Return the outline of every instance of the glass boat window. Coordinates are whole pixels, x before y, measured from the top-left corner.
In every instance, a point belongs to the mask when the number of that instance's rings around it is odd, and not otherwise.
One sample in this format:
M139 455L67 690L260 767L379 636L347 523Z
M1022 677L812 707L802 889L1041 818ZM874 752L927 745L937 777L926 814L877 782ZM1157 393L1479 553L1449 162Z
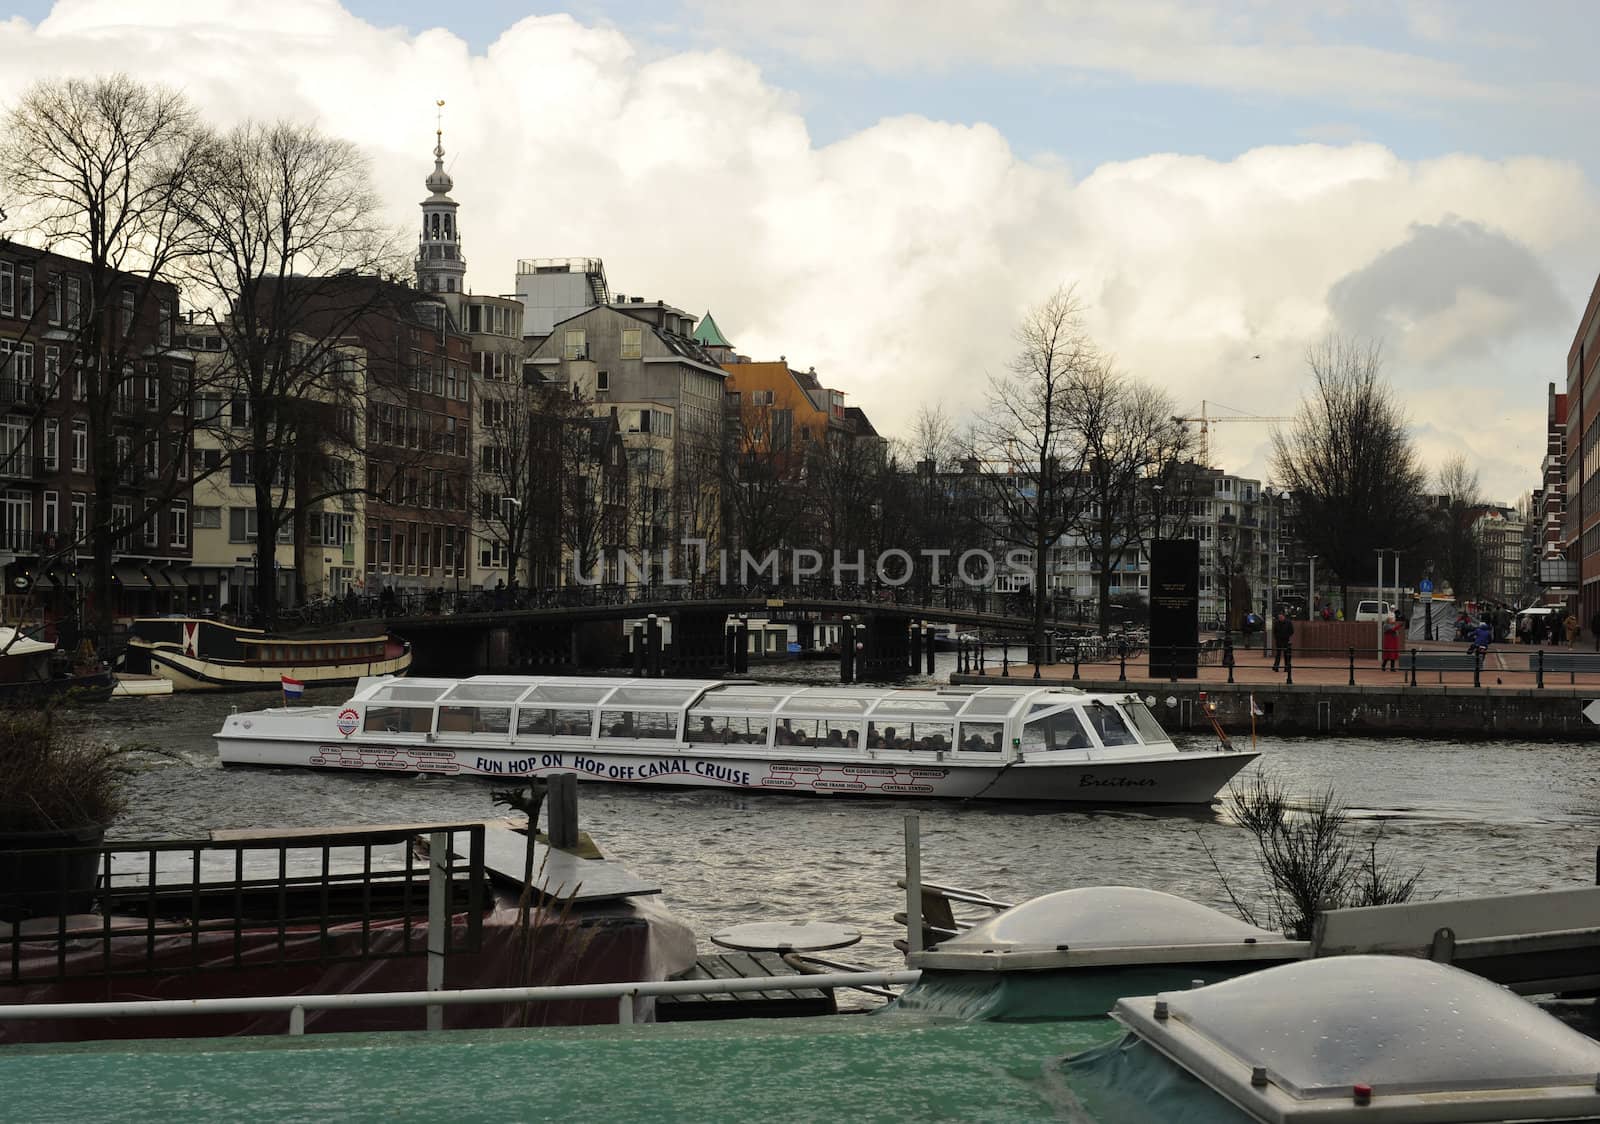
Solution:
M901 717L918 719L939 716L952 716L958 712L965 703L965 699L925 699L890 697L880 702L873 712L875 718Z
M532 689L525 697L525 701L540 701L558 703L598 703L611 689L610 687L560 684L542 684Z
M423 734L431 731L433 712L431 707L370 705L366 708L363 729L368 732L405 733Z
M692 743L730 744L735 743L766 744L769 719L764 716L709 714L697 710L690 713L685 730L685 740Z
M952 748L953 726L949 722L875 721L868 724L868 747L874 749L886 749L932 751L948 750Z
M665 711L601 710L599 736L627 739L676 739L677 714Z
M863 714L871 699L809 695L792 697L782 708L781 713L787 714L804 713L831 713L857 715Z
M506 707L492 707L440 705L437 730L441 733L502 734L509 733L510 709Z
M451 689L444 699L451 702L498 702L507 703L516 701L528 690L527 683L500 684L464 682Z
M1083 715L1094 728L1102 744L1109 747L1114 746L1137 744L1137 740L1121 713L1116 707L1104 704L1096 704L1082 708Z
M1021 738L1021 748L1026 752L1053 750L1090 749L1093 745L1076 708L1069 708L1028 721L1024 726Z
M1124 709L1143 742L1148 743L1160 743L1170 740L1145 703L1139 700L1133 700L1123 703Z
M384 685L371 696L372 701L380 701L430 703L438 699L446 691L446 686L425 685L405 683Z
M965 721L961 724L960 749L971 752L1001 752L1003 745L1004 723L995 722L977 722Z
M593 725L593 711L585 709L561 708L539 708L519 707L517 714L517 735L577 737L590 737Z
M698 690L627 687L620 687L606 701L608 706L625 705L678 706L685 704L698 694Z
M769 712L784 700L782 696L732 693L714 689L705 695L706 703L715 705L721 711L758 711Z
M774 736L774 745L846 749L859 749L862 723L822 718L780 718Z
M968 699L963 714L971 716L1006 716L1018 702L1017 696L1005 695L979 695Z

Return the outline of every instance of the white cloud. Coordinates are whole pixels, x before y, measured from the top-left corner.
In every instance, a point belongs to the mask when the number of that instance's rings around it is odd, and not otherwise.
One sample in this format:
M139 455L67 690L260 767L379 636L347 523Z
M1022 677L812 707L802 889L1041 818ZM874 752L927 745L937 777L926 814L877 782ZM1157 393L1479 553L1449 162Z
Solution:
M1573 307L1586 298L1598 225L1593 188L1573 165L1541 159L1485 160L1463 155L1408 163L1378 145L1262 147L1228 161L1164 154L1100 167L1076 182L1057 162L1021 160L996 129L895 116L824 147L813 143L791 93L770 86L751 62L729 51L669 53L562 15L524 19L478 56L445 30L413 35L360 22L327 0L287 0L270 11L233 0L198 7L169 0L64 0L40 27L0 23L0 99L10 100L34 77L117 69L182 86L221 124L246 115L307 117L368 147L396 222L411 228L431 163L434 98L447 99L445 130L473 288L509 293L517 257L602 255L615 289L701 311L708 308L745 353L810 365L892 432L930 399L958 414L980 401L986 373L1003 367L1017 313L1064 281L1078 282L1098 335L1128 370L1167 386L1186 413L1204 398L1262 414L1289 414L1298 396L1305 346L1340 323L1331 294L1339 284L1408 245L1418 228L1463 223L1517 252L1532 289L1446 284L1421 305L1368 288L1362 307L1386 334L1391 375L1435 450L1470 441L1483 422L1517 426L1484 461L1487 488L1506 499L1532 482L1541 453L1544 382L1561 377L1574 310L1531 323L1517 302L1559 291ZM1234 467L1264 471L1265 428L1246 424L1214 429L1213 448Z

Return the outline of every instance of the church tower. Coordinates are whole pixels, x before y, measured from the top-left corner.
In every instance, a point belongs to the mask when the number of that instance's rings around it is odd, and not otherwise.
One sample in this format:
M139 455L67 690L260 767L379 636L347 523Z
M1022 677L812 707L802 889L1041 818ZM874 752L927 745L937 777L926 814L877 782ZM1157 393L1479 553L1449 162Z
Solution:
M457 203L449 196L454 182L445 170L441 122L436 129L435 169L424 181L431 195L422 202L422 226L415 266L417 287L425 292L456 293L464 291L465 261L461 254L459 230L457 224Z

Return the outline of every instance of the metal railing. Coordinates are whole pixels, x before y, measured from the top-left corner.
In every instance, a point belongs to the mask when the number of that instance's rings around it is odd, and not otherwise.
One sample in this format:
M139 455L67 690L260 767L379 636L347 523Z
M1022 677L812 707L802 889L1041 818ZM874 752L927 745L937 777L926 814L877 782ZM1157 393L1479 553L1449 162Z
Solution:
M489 901L484 862L485 825L469 823L432 826L424 833L412 828L362 828L256 837L235 842L180 840L0 851L0 867L8 884L0 889L0 918L14 921L0 941L0 985L46 983L67 979L118 977L394 958L478 951L482 944L483 911ZM429 857L418 859L410 841L422 833L431 840ZM463 832L467 836L464 859L448 841ZM447 919L454 913L465 913L460 939ZM397 847L400 855L376 855L375 848ZM75 867L84 877L77 888L69 878Z
M678 980L426 991L242 997L207 999L0 1005L0 1021L24 1020L232 1014L281 1012L288 1014L287 1034L298 1035L305 1033L305 1013L314 1010L342 1011L414 1007L441 1008L447 1006L486 1004L515 1004L569 1000L617 999L619 1024L633 1024L633 999L651 996L729 994L799 989L866 988L915 983L922 973L918 970L879 970L732 979Z

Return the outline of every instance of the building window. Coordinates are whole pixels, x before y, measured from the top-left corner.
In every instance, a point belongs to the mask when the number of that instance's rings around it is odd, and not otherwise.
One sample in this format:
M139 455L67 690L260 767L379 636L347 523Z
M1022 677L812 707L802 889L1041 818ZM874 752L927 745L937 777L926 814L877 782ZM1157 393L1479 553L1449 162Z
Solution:
M81 328L81 283L78 277L67 277L66 282L66 303L65 310L67 326L74 329Z
M160 399L160 387L159 364L152 362L147 362L145 380L145 404L146 408L153 411L159 409Z
M84 473L88 472L88 425L86 419L76 418L72 420L72 459L71 466L73 472Z
M640 359L642 355L642 329L634 328L622 329L620 357L624 359Z
M144 447L144 469L148 478L153 479L159 478L161 473L159 452L160 448L160 441L158 436L152 433Z
M120 293L120 303L121 333L124 338L131 336L134 324L136 303L136 294L131 288L123 288Z
M59 420L54 418L48 418L44 420L43 436L43 467L46 472L55 472L59 470L59 451L60 439Z
M17 315L23 319L31 318L34 312L34 272L32 266L20 266L18 270L17 287Z
M598 392L609 392L610 388L609 379L609 375L607 371L599 371L597 374L596 388Z
M155 547L159 545L160 539L160 520L155 500L146 498L144 502L142 532L143 544L148 547Z
M52 326L60 326L62 322L62 303L61 280L59 275L51 274L47 284L47 315L48 323Z
M175 548L186 548L188 544L188 507L186 501L173 501L171 508L171 545Z
M565 334L564 359L569 360L579 360L588 358L588 353L586 341L586 331L582 329L567 329Z
M87 497L85 493L75 492L72 496L72 524L71 531L75 542L83 540L87 522Z
M60 349L58 345L46 345L44 350L43 387L43 397L48 400L53 400L59 397L60 368Z
M218 506L195 506L194 511L194 528L199 529L220 529L222 508Z
M47 534L53 534L59 532L59 493L54 491L46 491L43 495L42 518L43 518L42 531Z
M15 315L15 268L13 263L0 261L0 316L10 317Z
M256 542L258 525L256 508L251 507L229 507L229 543Z

